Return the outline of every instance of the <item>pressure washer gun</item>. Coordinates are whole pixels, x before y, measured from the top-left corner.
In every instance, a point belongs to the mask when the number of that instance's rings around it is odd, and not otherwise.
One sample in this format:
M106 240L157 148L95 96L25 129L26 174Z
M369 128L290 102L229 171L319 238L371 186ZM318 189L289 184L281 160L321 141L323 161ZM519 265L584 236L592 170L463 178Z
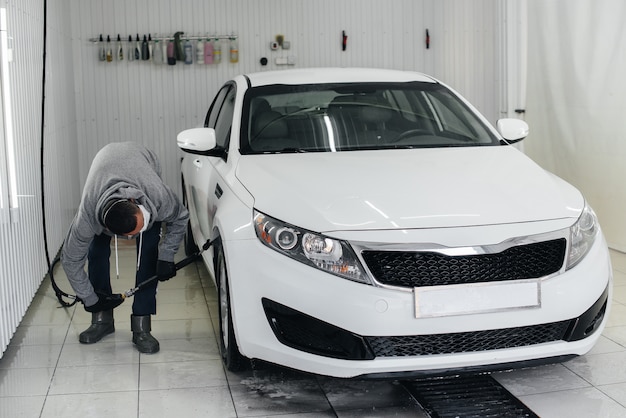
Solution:
M205 243L198 251L175 264L175 270L177 271L186 266L197 260L201 255L205 251L209 249L214 243L216 239L212 240L207 240ZM158 279L158 275L155 275L138 284L136 287L132 288L121 294L123 300L131 296L132 296L144 286Z

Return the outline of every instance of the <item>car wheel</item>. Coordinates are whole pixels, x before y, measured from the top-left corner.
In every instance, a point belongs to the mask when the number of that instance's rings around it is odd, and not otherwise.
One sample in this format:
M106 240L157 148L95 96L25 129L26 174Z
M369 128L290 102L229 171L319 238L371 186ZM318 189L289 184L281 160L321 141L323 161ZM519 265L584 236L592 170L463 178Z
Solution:
M220 316L219 324L220 336L220 350L222 359L227 369L231 371L239 371L248 368L248 360L239 352L233 327L230 298L228 274L227 273L223 248L219 245L216 249L216 263L215 270L218 289L219 310Z

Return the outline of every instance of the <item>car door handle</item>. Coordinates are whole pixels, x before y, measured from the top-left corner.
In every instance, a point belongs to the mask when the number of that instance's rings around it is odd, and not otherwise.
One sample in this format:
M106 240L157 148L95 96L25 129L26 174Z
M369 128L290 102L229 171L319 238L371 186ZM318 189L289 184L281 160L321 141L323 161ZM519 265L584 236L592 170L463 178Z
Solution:
M193 163L196 167L201 168L203 164L202 163L200 159L197 159L193 160Z
M222 197L223 192L222 188L218 185L220 184L216 184L215 190L214 192L216 196L218 199Z

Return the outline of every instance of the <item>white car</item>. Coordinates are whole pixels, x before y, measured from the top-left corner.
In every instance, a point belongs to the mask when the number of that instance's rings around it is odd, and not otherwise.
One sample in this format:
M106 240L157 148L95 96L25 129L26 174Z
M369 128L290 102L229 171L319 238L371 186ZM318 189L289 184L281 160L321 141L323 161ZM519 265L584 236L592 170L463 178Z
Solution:
M182 166L184 198L191 215L186 245L189 250L215 239L215 245L202 256L215 279L220 303L221 354L228 370L245 368L248 359L258 359L303 371L338 377L387 377L497 370L563 361L589 351L599 338L608 317L612 291L612 273L608 249L594 213L578 190L540 167L510 144L528 135L527 123L516 119L499 120L496 129L465 100L444 84L424 74L388 70L321 68L247 74L236 77L220 89L207 114L204 127L185 130L178 135L178 146L185 151Z

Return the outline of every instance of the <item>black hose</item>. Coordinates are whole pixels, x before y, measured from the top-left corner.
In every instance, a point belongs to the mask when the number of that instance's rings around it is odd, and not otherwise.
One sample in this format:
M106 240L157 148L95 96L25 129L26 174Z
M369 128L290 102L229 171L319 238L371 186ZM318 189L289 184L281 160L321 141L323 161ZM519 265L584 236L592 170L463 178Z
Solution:
M79 300L76 295L71 295L61 290L56 283L53 274L54 265L61 259L58 254L51 264L48 246L46 219L45 196L44 165L45 121L45 108L46 64L47 42L47 0L43 1L43 14L44 18L43 27L43 59L42 92L41 119L41 136L40 159L41 201L44 251L48 268L48 274L50 277L52 286L59 302L63 307L71 307ZM72 302L66 302L63 297L73 299Z

